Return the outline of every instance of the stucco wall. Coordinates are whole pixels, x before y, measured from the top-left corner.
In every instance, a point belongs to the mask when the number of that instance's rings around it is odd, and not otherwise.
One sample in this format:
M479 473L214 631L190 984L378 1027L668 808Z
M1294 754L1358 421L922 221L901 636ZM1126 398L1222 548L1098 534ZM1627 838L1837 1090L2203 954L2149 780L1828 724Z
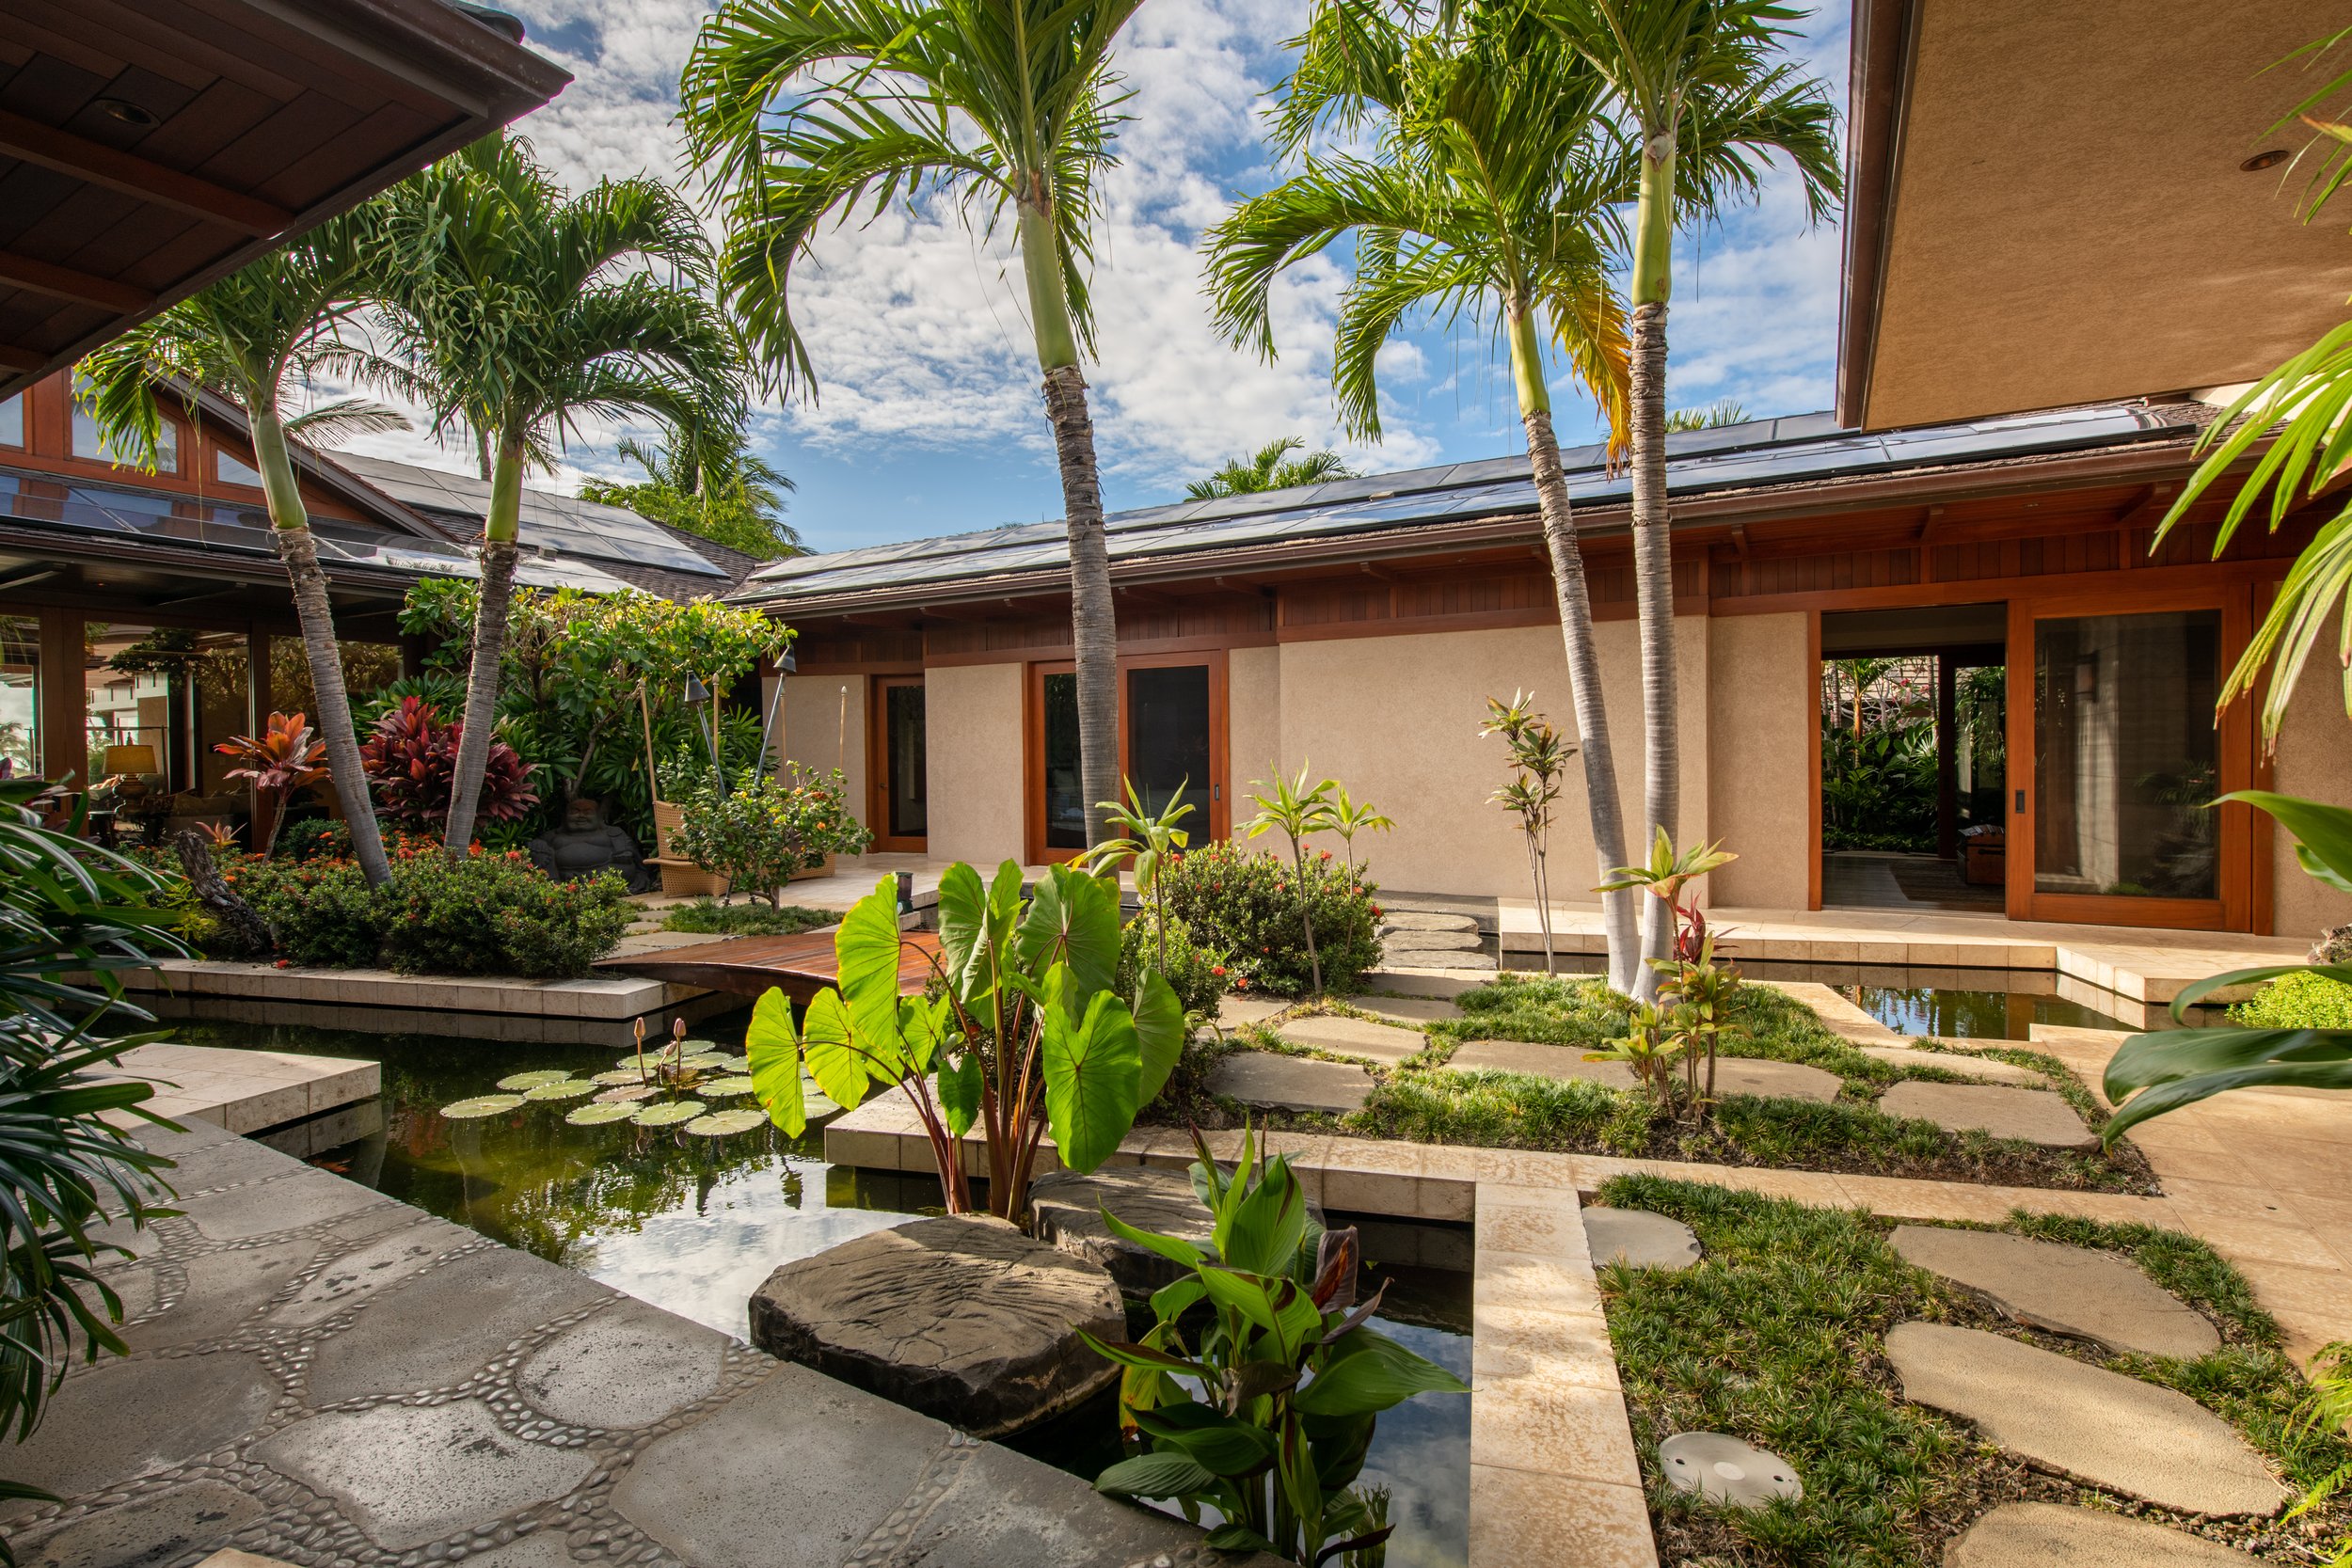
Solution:
M1359 841L1381 884L1405 891L1525 895L1530 884L1516 819L1486 800L1506 780L1502 742L1477 736L1489 694L1506 699L1524 688L1556 724L1574 735L1565 656L1557 628L1536 627L1293 642L1280 646L1280 761L1293 773L1306 761L1396 821L1394 833ZM1637 631L1631 621L1613 621L1596 629L1615 767L1630 845L1641 812L1642 738ZM1708 832L1708 627L1701 618L1681 618L1677 628L1685 775L1681 827L1686 838ZM1595 902L1588 890L1597 879L1581 760L1570 767L1551 840L1553 892L1558 902Z
M1275 646L1234 648L1228 655L1228 769L1227 793L1231 820L1237 826L1255 813L1250 801L1253 781L1263 779L1282 746L1282 650Z
M2331 804L2352 806L2352 721L2344 712L2340 673L2324 647L2305 668L2293 698L2276 753L2273 787L2280 793L2305 797ZM2352 922L2352 898L2328 889L2305 874L2296 860L2291 837L2281 829L2274 833L2274 931L2282 936L2312 939L2321 930Z
M784 759L824 771L839 766L843 771L853 812L862 822L867 815L866 711L870 681L866 675L794 675L787 679L781 720L782 742L778 749ZM843 693L847 691L846 727L843 721Z
M934 667L926 672L927 778L929 820L928 853L968 861L987 871L1003 860L1024 858L1023 664L1009 663L957 667Z
M1813 673L1807 667L1807 617L1801 613L1720 617L1708 622L1711 683L1708 695L1709 834L1740 858L1711 877L1706 902L1730 907L1804 909L1808 894L1811 850L1807 795L1811 787Z

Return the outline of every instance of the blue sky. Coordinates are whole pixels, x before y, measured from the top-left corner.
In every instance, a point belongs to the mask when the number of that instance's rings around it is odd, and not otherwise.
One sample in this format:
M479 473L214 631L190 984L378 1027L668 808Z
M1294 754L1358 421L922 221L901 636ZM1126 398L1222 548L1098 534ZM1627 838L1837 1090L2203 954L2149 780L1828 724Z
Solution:
M1397 341L1383 358L1384 441L1374 447L1340 437L1327 388L1329 333L1344 275L1327 259L1298 268L1277 295L1278 358L1268 365L1216 340L1199 286L1198 237L1240 195L1264 189L1279 177L1259 137L1263 94L1286 70L1280 41L1303 26L1308 0L1150 0L1122 38L1120 63L1135 94L1104 191L1109 210L1094 280L1102 359L1089 371L1106 504L1117 510L1181 497L1183 483L1278 435L1296 434L1375 472L1523 451L1510 388L1480 329L1423 327ZM829 234L794 286L820 382L815 404L768 404L756 418L759 444L798 483L789 519L820 550L1060 515L1059 492L1009 258L971 237L950 212L891 214L867 227ZM1738 398L1752 416L1813 411L1831 401L1838 249L1835 227L1808 231L1793 178L1781 171L1756 206L1679 244L1668 396L1676 405ZM678 71L707 6L702 0L505 0L530 25L533 44L575 72L574 86L518 127L566 182L639 173L685 177L672 118ZM1804 53L1843 102L1848 7L1833 0L1805 24ZM421 436L358 440L355 450L463 468L469 453L437 451ZM566 475L614 471L618 428L596 432L566 453ZM1563 443L1597 436L1594 412L1554 382Z

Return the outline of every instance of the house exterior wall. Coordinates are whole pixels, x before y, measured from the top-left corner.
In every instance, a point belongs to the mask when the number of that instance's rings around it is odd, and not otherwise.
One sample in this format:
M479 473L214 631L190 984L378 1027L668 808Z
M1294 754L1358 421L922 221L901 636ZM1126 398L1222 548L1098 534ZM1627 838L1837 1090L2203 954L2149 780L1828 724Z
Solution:
M1004 860L1025 858L1024 664L1002 663L930 669L926 673L927 782L929 796L929 853L991 867Z
M861 673L797 674L787 679L783 710L777 722L782 735L777 749L784 760L822 771L841 767L848 795L861 822L866 819L867 783L866 710L870 680ZM773 676L763 679L763 715L773 691Z
M1707 622L1709 683L1707 689L1708 832L1740 859L1709 877L1707 902L1726 907L1803 909L1809 896L1812 854L1811 814L1816 675L1809 666L1808 616L1801 613L1718 617Z
M2323 647L2306 668L2291 700L2275 755L2271 787L2280 793L2320 800L2333 804L2352 805L2352 718L2346 717L2340 673ZM2292 836L2280 829L2273 834L2272 867L2274 893L2272 930L2281 936L2314 939L2321 930L2352 923L2352 899L2310 878L2296 862Z

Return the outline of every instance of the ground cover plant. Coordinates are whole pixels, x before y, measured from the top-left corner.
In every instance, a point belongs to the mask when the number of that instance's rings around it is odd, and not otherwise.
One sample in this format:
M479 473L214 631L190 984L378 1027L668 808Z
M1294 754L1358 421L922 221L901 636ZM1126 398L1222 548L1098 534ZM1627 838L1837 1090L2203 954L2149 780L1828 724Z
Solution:
M2343 1465L2349 1451L2341 1434L2296 1418L2307 1390L2243 1277L2199 1240L2155 1227L2015 1213L1999 1228L2036 1239L2119 1252L2217 1325L2222 1345L2196 1361L2109 1354L2092 1344L2019 1328L1947 1282L1906 1263L1886 1240L1894 1221L1690 1182L1629 1176L1605 1185L1603 1202L1662 1212L1693 1227L1706 1258L1681 1273L1602 1267L1601 1290L1663 1560L1778 1565L1852 1564L1859 1568L1932 1568L1943 1561L1944 1543L1996 1503L2024 1500L2079 1503L2138 1514L2281 1561L2318 1561L2314 1545L2343 1531L2346 1502L2327 1503L2296 1519L2194 1520L2033 1470L1980 1441L1967 1424L1905 1402L1882 1348L1886 1331L1914 1319L1994 1332L2183 1392L2228 1420L2299 1490ZM1673 1492L1656 1470L1656 1443L1687 1429L1726 1431L1779 1453L1798 1467L1805 1496L1751 1513L1718 1507Z
M775 907L760 903L723 903L705 897L666 911L661 928L667 931L733 936L778 936L794 935L830 926L839 919L838 913L788 904Z

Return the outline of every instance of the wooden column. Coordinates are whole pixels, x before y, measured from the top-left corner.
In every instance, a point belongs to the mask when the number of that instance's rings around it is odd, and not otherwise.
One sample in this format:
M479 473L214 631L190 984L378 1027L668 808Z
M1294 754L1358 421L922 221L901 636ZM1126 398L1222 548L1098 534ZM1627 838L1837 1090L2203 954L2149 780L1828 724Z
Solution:
M1950 651L1937 653L1936 731L1937 752L1937 853L1942 859L1954 860L1959 852L1957 783L1956 667Z
M87 749L87 656L83 640L83 617L78 610L44 607L40 612L40 667L38 678L38 702L42 775L54 784L71 780L73 789L86 789L89 783Z

